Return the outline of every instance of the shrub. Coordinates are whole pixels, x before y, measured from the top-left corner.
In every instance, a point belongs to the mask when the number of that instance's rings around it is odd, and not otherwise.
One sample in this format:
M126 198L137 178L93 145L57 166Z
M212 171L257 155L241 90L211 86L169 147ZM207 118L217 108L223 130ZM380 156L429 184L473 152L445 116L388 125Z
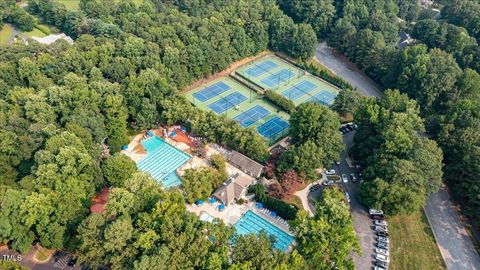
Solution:
M293 113L295 110L295 106L293 102L289 99L270 90L266 90L264 94L265 98L266 98L273 103L282 109L289 113Z
M270 196L266 195L266 190L264 186L260 184L256 184L249 188L249 192L255 194L255 200L262 203L265 207L271 210L276 212L278 215L286 220L292 220L296 218L296 214L298 210L295 206L284 202L280 200Z
M298 68L299 67L306 70L311 73L338 87L342 89L354 89L352 85L346 81L339 77L335 75L331 75L326 71L321 69L314 65L302 62L297 63Z

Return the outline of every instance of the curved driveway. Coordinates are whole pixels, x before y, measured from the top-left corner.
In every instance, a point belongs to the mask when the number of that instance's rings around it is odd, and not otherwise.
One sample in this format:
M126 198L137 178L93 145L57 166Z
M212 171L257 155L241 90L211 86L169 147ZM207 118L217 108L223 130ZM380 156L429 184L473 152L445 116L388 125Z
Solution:
M445 189L441 189L436 193L432 194L424 207L425 212L434 233L435 237L443 258L449 270L472 270L476 269L480 270L480 258L457 213L448 193ZM381 98L382 94L379 86L365 75L351 62L346 57L337 54L324 42L318 44L315 57L319 62L340 77L347 81L359 90L359 92L366 96L373 96ZM368 248L370 240L370 234L364 235L362 232L364 228L360 225L367 221L363 217L368 214L360 207L353 210L353 216L355 229L359 235L364 257L354 256L356 267L358 269L364 269L369 256L371 252ZM368 254L366 259L364 254Z

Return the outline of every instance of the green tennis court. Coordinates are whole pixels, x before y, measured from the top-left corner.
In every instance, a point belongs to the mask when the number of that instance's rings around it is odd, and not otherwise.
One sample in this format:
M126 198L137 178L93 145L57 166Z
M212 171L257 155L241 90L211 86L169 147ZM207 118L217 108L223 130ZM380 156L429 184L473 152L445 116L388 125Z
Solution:
M293 65L274 55L270 55L256 60L249 63L236 70L236 74L253 83L265 89L274 91L293 101L296 106L304 102L313 101L328 106L332 105L334 100L340 89L333 85L312 75L308 74L303 70Z
M264 137L272 143L286 135L288 131L288 123L289 115L279 109L259 95L242 84L229 77L221 77L190 91L185 94L188 100L197 107L203 110L209 110L218 115L224 115L236 121L245 128L250 127L254 128ZM269 124L274 122L280 122L282 124L273 128ZM260 68L251 73L261 72Z

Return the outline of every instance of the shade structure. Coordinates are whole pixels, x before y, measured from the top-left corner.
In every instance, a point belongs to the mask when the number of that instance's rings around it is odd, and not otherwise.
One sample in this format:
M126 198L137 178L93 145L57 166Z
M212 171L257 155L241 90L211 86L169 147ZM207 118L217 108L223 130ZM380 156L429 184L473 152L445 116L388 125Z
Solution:
M216 201L216 199L212 197L209 199L210 204L214 204Z
M198 200L197 203L197 205L203 205L203 200Z
M257 202L256 205L257 208L262 209L263 208L263 204L261 202Z
M177 133L176 135L176 132L172 132L171 135L172 138L176 137Z
M271 215L272 217L276 217L277 215L277 213L273 211L271 211Z
M128 145L124 145L120 148L123 150L124 150L128 149Z

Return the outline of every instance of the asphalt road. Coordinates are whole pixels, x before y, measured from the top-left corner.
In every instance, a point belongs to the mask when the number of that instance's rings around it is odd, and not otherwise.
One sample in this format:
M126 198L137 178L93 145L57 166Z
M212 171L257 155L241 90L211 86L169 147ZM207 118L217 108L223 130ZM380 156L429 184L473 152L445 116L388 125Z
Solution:
M324 42L318 44L315 55L316 60L329 69L334 73L340 77L347 81L353 86L359 90L363 95L368 96L374 96L380 98L382 95L381 90L380 92L381 87L368 77L361 72L357 67L344 56L341 55L334 52L332 48L327 46L328 45Z
M458 214L455 210L454 205L446 190L442 189L440 191L431 195L424 207L425 212L434 233L439 248L449 270L477 269L480 270L480 258L471 240L467 235L463 224ZM360 93L366 96L373 96L381 98L382 94L379 86L365 75L351 62L345 57L336 53L324 42L318 44L315 58L323 65L358 89ZM360 238L360 242L365 257L370 235L364 233L364 223L368 217L366 211L361 211L361 205L357 207L354 194L355 194L353 189L351 195L352 201L352 213L354 221L355 229ZM355 264L357 269L367 269L364 264L368 258L359 258L355 255Z
M350 204L350 210L353 217L354 227L357 237L358 237L363 256L361 256L355 253L353 257L356 269L362 270L372 269L374 258L374 251L375 237L371 226L373 221L368 217L368 209L363 205L360 202L357 195L358 190L361 184L359 182L353 183L350 176L351 172L357 174L355 169L350 167L346 160L346 151L341 156L340 165L334 165L328 169L335 169L337 175L341 176L341 174L347 174L349 179L348 183L339 182L335 184L341 187L347 192L349 193L351 201ZM352 146L353 140L354 132L349 132L343 136L344 142L348 148ZM314 192L310 193L311 197L318 199L321 197L322 190L321 189Z
M463 270L476 269L480 269L480 258L473 245L468 235L451 202L448 192L443 188L438 192L431 195L424 208L428 219L433 231L442 255L446 264L448 269Z
M15 261L23 266L27 267L33 270L80 270L80 266L72 267L66 266L63 268L55 267L55 261L53 257L48 261L44 263L37 263L33 261L33 257L35 252L35 248L33 246L27 253L23 255L11 249L0 250L0 260L11 260Z

